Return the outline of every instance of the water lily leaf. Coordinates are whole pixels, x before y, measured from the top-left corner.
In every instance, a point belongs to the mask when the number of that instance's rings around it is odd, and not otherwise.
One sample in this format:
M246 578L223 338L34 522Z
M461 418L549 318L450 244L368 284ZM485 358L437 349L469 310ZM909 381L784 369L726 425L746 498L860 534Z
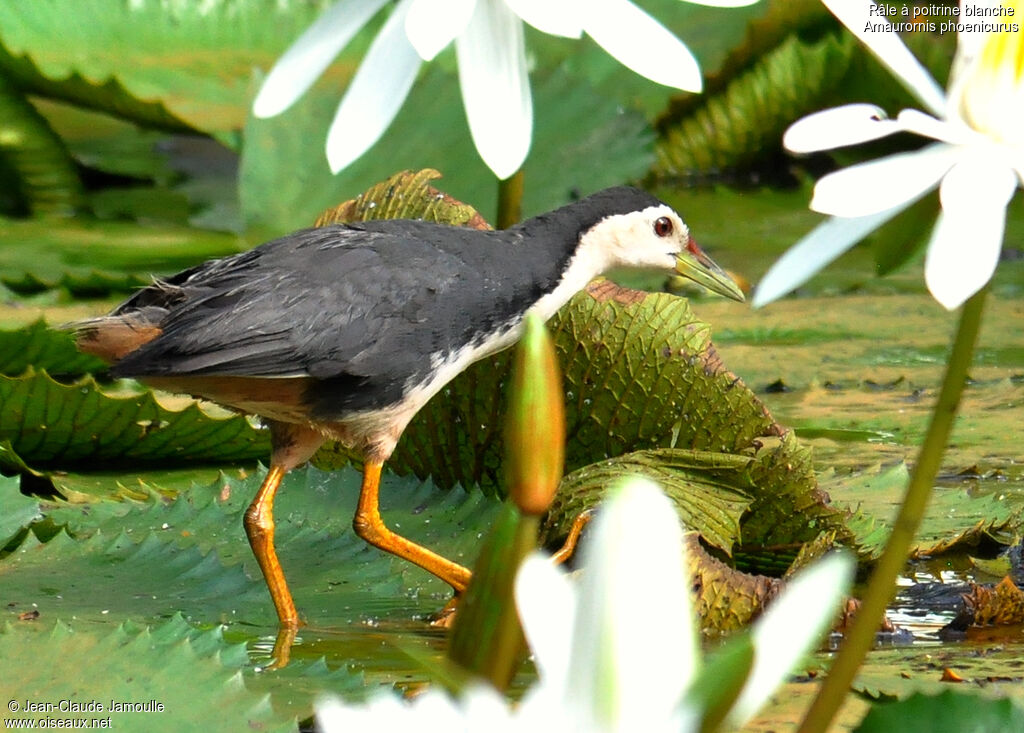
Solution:
M5 596L15 609L35 605L45 619L74 617L103 622L112 608L118 616L149 624L175 610L200 623L247 623L273 630L277 620L242 527L242 516L263 477L259 475L243 479L224 477L209 487L197 487L173 500L153 493L148 501L43 502L41 510L48 523L65 529L43 544L30 537L2 561ZM414 566L369 546L350 529L362 478L353 468L329 474L307 468L287 475L276 501L277 548L302 616L315 628L358 626L368 619L411 620L437 612L447 599L447 585ZM382 482L381 503L384 520L407 537L459 562L470 563L480 544L479 536L491 523L500 504L476 491L440 490L433 483L386 474Z
M418 171L402 171L372 186L355 198L325 212L316 219L314 226L320 227L335 223L355 222L382 219L417 219L454 226L465 226L477 229L492 229L473 207L460 202L430 185L430 181L441 178L441 173L431 168Z
M10 441L5 439L0 442L0 469L5 474L12 474L35 473L22 459L12 447Z
M861 696L870 700L883 700L882 704L874 704L871 709L881 711L904 700L919 696L929 701L929 705L939 705L944 695L952 691L955 696L968 687L972 699L981 707L996 698L1020 704L1022 700L1020 655L1014 644L1007 644L1005 636L995 643L981 640L976 644L933 646L926 655L916 646L873 650L858 673L853 689ZM998 725L974 728L962 721L957 721L961 727L952 730L1002 731L1015 729L1012 724L1009 728ZM968 685L955 685L943 680L945 670L951 670L966 681ZM923 729L946 730L930 714ZM909 717L896 724L898 731L911 724L915 718ZM885 724L873 730L892 730L893 721L887 717ZM856 720L850 720L849 729L856 730Z
M107 111L154 126L172 129L193 129L220 134L225 140L243 127L252 93L250 82L253 68L267 69L325 6L324 2L306 3L265 0L241 3L223 0L201 3L168 3L151 0L126 4L117 0L43 0L27 4L3 4L0 8L0 42L6 51L0 57L0 67L21 87L52 97Z
M169 164L169 156L162 148L169 145L174 138L167 131L140 127L117 117L49 99L33 98L33 105L59 136L77 162L89 169L137 180L147 180L168 185L176 172Z
M45 120L13 85L0 72L0 118L5 122L0 147L0 180L11 177L13 185L4 185L8 191L16 191L17 195L9 203L0 199L0 213L51 216L68 216L82 203L82 189L73 161L64 145Z
M1022 508L1004 495L972 492L968 487L955 488L943 486L934 491L929 504L929 510L918 533L911 554L913 558L932 557L945 553L974 550L979 544L993 540L1011 542L1013 533L1021 526ZM873 466L861 471L823 477L822 486L834 499L836 508L847 510L851 516L846 523L849 541L865 559L878 559L888 538L895 508L894 499L902 495L909 480L908 466L902 461L889 466Z
M569 444L567 463L573 467L631 450L663 446L736 453L749 447L755 438L782 432L761 402L724 366L710 339L710 326L696 317L685 299L661 293L646 293L619 288L608 281L598 281L576 296L551 322L566 380Z
M179 412L162 408L150 393L126 397L114 397L102 391L90 376L72 384L60 384L43 372L32 372L17 378L0 376L0 440L9 441L12 448L25 462L37 468L74 466L144 461L159 464L211 461L226 463L264 457L269 450L269 439L241 416L213 419L194 404Z
M831 106L868 99L893 113L916 103L905 88L819 4L805 0L780 0L763 4L763 15L751 21L744 44L730 47L730 54L708 80L704 96L677 98L658 122L660 136L653 176L669 181L728 180L741 173L778 177L783 152L780 143L784 130L800 116ZM949 69L955 42L951 35L922 32L902 34L912 51L942 84ZM864 151L856 149L831 152L832 157L847 163L864 159Z
M789 37L776 48L760 57L753 66L729 81L722 91L702 99L702 103L675 124L661 128L663 134L656 147L657 161L652 172L659 179L678 180L721 175L723 171L750 167L765 156L765 151L778 151L782 133L796 118L821 108L844 76L857 44L851 35L830 35L811 41L804 41L794 35Z
M74 618L92 628L113 628L125 621L153 625L175 613L199 628L223 623L227 638L252 642L251 656L237 663L267 664L278 623L242 528L242 516L264 475L243 479L224 476L210 486L196 486L174 498L151 492L148 497L40 502L44 520L32 526L50 528L43 544L32 534L0 562L8 612L37 611L36 627L48 628L56 618ZM246 680L270 695L274 709L303 718L311 715L313 699L326 689L351 697L363 694L363 669L393 680L395 674L424 675L400 648L431 643L435 657L441 654L438 635L428 635L425 619L442 607L451 594L445 584L408 563L366 545L350 528L362 479L352 468L330 474L308 469L291 472L284 481L276 502L278 550L302 616L310 625L302 629L288 669ZM431 483L386 473L382 480L381 509L386 522L406 536L468 565L500 506L477 491L441 490ZM0 492L0 518L18 506L6 492ZM72 680L79 672L74 666L55 665L53 674Z
M180 731L183 727L206 728L213 719L228 728L239 730L293 731L296 722L274 712L266 698L247 689L239 674L238 647L225 643L218 628L199 634L178 617L156 628L139 631L125 625L105 632L58 623L48 633L8 623L0 635L0 654L9 662L0 669L0 685L13 700L55 704L62 700L102 706L97 709L57 713L53 710L20 710L14 720L50 721L58 714L66 720L92 719L109 721L112 728L140 726L150 731ZM114 708L117 704L138 704L144 706L144 713Z
M750 496L757 488L751 483L749 471L751 459L745 456L677 449L659 449L634 452L583 467L564 478L550 510L546 516L544 528L549 541L563 537L574 519L584 511L595 507L603 498L608 487L621 477L641 475L655 481L674 503L684 526L699 533L708 542L728 553L740 535L740 518L753 502Z
M697 615L700 619L703 633L709 635L726 634L743 628L761 613L768 602L782 591L784 582L776 578L742 572L711 556L702 546L695 534L689 534L686 539L688 569L693 579Z
M949 552L973 552L981 545L995 543L1008 546L1016 540L1021 526L1022 518L1022 508L1010 506L1003 496L987 496L969 499L954 492L954 496L944 496L933 505L926 533L919 535L917 544L911 551L911 559L935 557ZM981 516L974 524L966 524L977 516ZM962 508L967 509L961 514L957 511ZM965 505L965 500L972 502Z
M142 227L134 223L110 221L92 221L81 218L54 219L3 220L4 242L0 252L0 283L20 294L31 294L58 287L65 287L75 295L95 297L131 290L150 283L153 275L171 274L203 260L236 252L241 248L239 240L233 235L170 225Z
M20 482L18 477L9 477L0 475L0 507L4 508L0 516L0 556L13 539L26 529L31 523L40 517L39 499L23 495L20 490Z
M982 698L975 694L950 690L934 695L915 694L899 702L873 705L861 723L855 730L859 733L885 733L896 730L907 733L960 733L964 731L1008 731L1024 729L1024 709L1009 699L992 700Z
M27 326L14 330L0 330L0 375L19 376L31 367L45 371L58 377L76 376L105 369L105 364L97 358L78 351L69 332L50 329L41 318Z
M754 456L718 452L665 449L637 452L589 465L565 477L545 522L545 542L556 543L565 537L576 515L600 504L607 486L618 476L642 474L658 482L673 500L684 526L699 532L704 541L727 554L733 554L734 546L739 545L736 560L747 569L779 575L786 571L801 548L826 532L849 538L845 513L830 506L828 495L819 490L812 470L810 454L790 432L778 440L763 439L761 448Z
M742 524L742 539L745 553L753 552L767 561L785 545L802 545L813 540L824 532L838 531L843 538L847 537L846 524L847 512L832 506L829 494L818 487L810 449L800 443L794 433L788 432L777 441L766 439L751 466L751 479L759 490L754 496L755 500ZM762 553L758 548L774 548Z
M198 228L238 233L242 230L237 198L237 154L214 139L197 135L170 134L166 131L143 128L105 114L49 100L34 99L33 104L52 126L77 162L95 176L95 170L114 177L100 176L105 185L88 190L86 205L92 214L100 219L132 219L148 226L156 224L188 224Z
M961 631L970 626L984 627L989 626L1016 626L1024 623L1024 593L1016 585L1009 575L996 584L989 586L971 583L968 592L962 595L963 608L951 625Z

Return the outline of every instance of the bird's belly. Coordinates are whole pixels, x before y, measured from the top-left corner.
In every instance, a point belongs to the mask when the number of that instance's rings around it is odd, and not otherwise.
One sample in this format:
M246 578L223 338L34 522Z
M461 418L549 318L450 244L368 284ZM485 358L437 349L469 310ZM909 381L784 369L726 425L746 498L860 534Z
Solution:
M147 377L140 380L155 388L211 401L238 412L255 415L271 421L311 426L329 438L338 441L370 458L384 459L390 455L405 428L418 411L449 382L473 363L513 344L518 336L521 324L517 321L509 324L493 338L481 343L472 342L448 355L431 356L429 376L413 384L405 385L400 399L388 405L333 414L315 414L309 399L311 389L317 386L320 381L312 377L182 376Z
M452 380L472 364L515 343L521 329L517 322L510 324L495 337L484 343L471 343L444 357L437 355L431 356L431 367L428 377L414 384L406 386L399 400L388 406L344 414L330 421L330 427L325 431L329 436L354 448L383 459L390 455L407 425L423 406Z

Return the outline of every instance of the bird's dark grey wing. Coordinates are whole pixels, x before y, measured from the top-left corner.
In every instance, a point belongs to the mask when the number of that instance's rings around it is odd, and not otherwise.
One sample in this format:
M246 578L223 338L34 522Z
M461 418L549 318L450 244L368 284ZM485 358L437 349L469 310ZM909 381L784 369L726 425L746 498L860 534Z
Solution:
M236 256L207 263L138 293L114 313L145 312L148 320L161 328L160 335L123 358L114 368L116 374L134 377L208 375L266 377L306 376L339 382L339 387L373 383L402 386L427 374L430 354L449 352L516 316L535 289L528 274L503 272L515 264L515 255L493 241L501 234L408 222L389 222L387 226L334 226L298 232Z

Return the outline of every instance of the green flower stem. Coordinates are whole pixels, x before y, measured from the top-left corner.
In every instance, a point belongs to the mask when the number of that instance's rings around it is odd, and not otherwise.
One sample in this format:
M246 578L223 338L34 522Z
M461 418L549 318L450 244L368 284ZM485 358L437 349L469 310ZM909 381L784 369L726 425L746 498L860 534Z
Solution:
M963 308L944 379L919 456L885 550L874 570L854 621L831 668L797 733L820 733L826 730L845 698L856 673L874 642L876 633L886 608L895 595L897 577L904 567L917 530L923 518L952 428L971 363L987 291L987 286L970 298Z
M498 200L497 229L505 229L517 223L522 217L522 200L524 181L523 169L520 169L510 177L498 182Z
M449 641L448 657L474 676L486 679L499 690L507 689L527 654L526 644L519 620L514 597L515 576L524 558L536 548L540 517L524 515L510 502L506 502L485 541L473 570L471 583L462 597Z

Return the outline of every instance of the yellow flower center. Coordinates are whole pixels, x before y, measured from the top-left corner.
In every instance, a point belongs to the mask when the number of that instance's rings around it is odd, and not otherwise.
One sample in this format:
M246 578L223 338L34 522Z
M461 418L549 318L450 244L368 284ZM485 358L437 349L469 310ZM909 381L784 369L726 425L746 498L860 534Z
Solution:
M1005 0L1000 6L1013 14L980 18L965 18L964 22L982 22L1000 28L987 34L973 63L962 71L966 77L963 82L960 110L964 119L970 126L1002 143L1024 148L1024 0Z

